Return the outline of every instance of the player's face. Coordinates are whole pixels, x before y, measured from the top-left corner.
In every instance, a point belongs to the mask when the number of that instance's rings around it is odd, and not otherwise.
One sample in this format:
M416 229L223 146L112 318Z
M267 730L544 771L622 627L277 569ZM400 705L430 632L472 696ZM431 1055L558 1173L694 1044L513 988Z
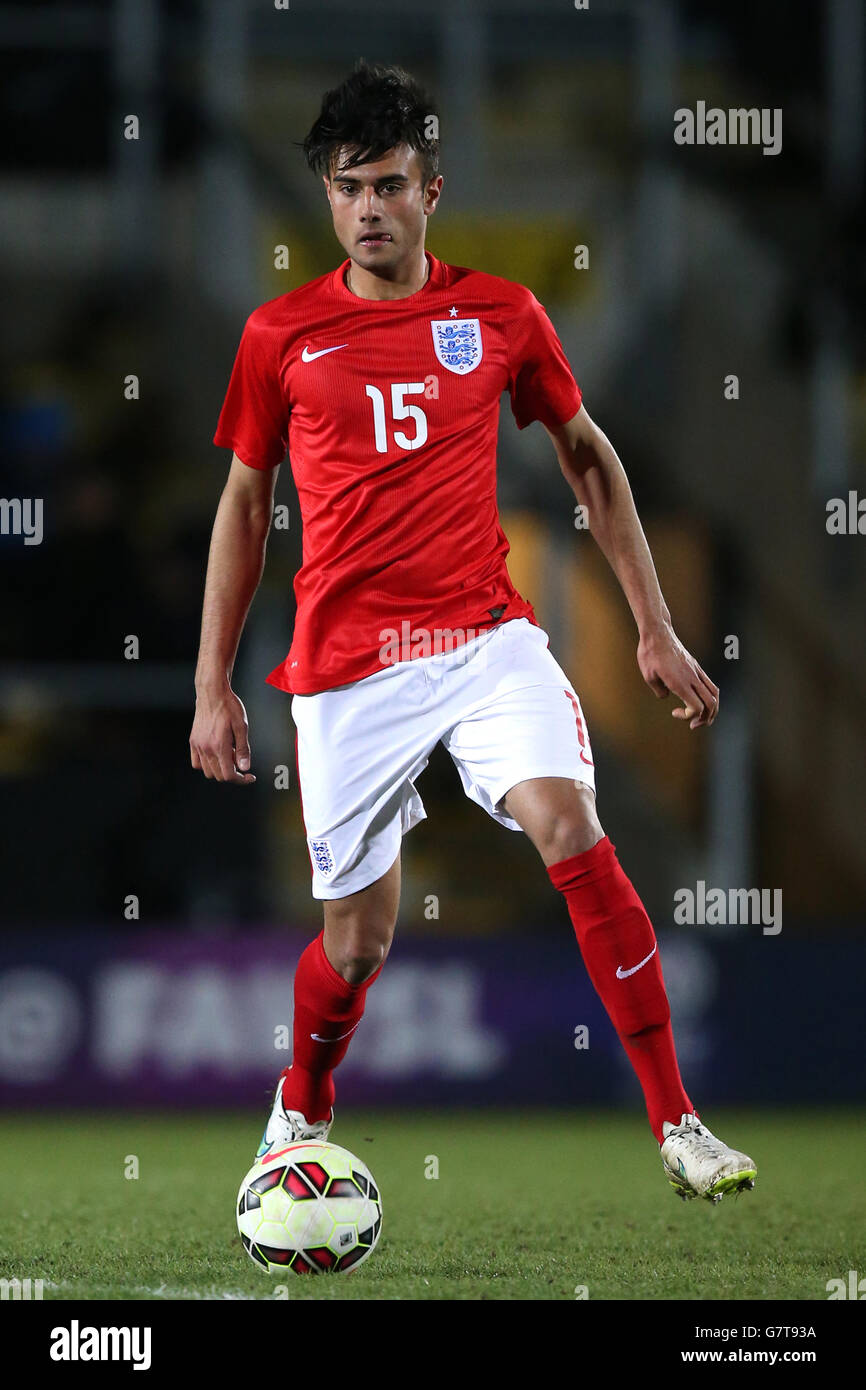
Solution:
M398 146L377 161L340 171L339 161L331 179L325 179L336 235L347 255L364 269L387 278L417 255L424 242L426 219L435 208L442 185L441 175L424 184L420 155L407 146Z

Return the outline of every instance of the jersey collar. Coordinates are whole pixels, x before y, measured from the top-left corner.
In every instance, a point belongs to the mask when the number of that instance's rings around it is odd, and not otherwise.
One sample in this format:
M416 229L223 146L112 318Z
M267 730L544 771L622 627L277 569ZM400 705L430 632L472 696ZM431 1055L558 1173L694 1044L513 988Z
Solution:
M339 298L352 303L357 309L376 310L393 310L405 305L414 303L430 291L442 286L444 275L444 265L426 249L425 255L429 265L429 273L424 285L411 295L392 300L367 300L356 295L346 286L346 273L352 261L348 258L333 272L333 287Z

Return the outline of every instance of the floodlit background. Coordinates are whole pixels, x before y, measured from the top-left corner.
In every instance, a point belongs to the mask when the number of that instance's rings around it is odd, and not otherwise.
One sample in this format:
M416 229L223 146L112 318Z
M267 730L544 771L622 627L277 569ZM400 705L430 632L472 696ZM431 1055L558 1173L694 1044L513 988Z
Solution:
M229 457L210 443L244 320L254 307L340 262L323 193L297 149L322 99L359 57L403 64L440 99L445 190L427 240L434 255L526 283L549 309L592 414L613 440L628 470L678 632L723 691L717 726L690 736L641 682L629 610L593 541L573 526L574 501L540 425L520 434L503 409L499 492L512 572L582 697L598 765L600 815L660 932L686 1082L703 1101L850 1100L865 1095L858 983L864 969L866 698L864 535L828 535L828 501L866 498L866 377L864 373L864 15L857 0L731 6L710 0L570 4L570 0L447 0L432 6L335 0L190 0L32 1L0 7L2 180L0 369L1 497L45 499L42 544L0 535L4 612L0 674L0 773L6 810L0 864L6 933L0 949L0 1093L9 1107L52 1102L255 1103L286 1061L273 1030L290 1022L293 963L322 918L311 897L287 697L263 683L289 647L302 532L288 461L277 484L291 524L275 533L236 669L235 688L248 707L257 784L249 790L216 786L190 770L188 744L206 544ZM455 768L440 748L419 783L430 818L404 840L404 889L397 941L341 1075L343 1101L640 1101L579 960L567 914L532 847L463 798ZM783 110L783 151L674 143L674 110L697 104ZM698 885L783 891L783 927L674 925L674 893ZM122 138L126 115L139 116L140 139ZM591 1028L587 1052L572 1045L578 1024ZM135 634L141 659L124 659L124 639ZM278 765L290 768L289 790L273 787ZM273 268L277 246L289 248L289 270Z

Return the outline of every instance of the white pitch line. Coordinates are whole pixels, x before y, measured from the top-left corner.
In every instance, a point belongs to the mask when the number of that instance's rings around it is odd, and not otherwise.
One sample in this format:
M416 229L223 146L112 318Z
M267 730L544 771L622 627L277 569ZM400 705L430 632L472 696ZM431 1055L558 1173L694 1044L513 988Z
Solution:
M174 1300L237 1301L285 1301L268 1294L256 1295L231 1290L219 1291L212 1287L209 1291L192 1290L162 1284L156 1287L148 1286L119 1286L124 1293L143 1294L156 1298L162 1298ZM42 1286L47 1290L77 1290L82 1286L74 1281L64 1280L57 1283L45 1279ZM89 1286L88 1299L93 1300L99 1292L113 1293L113 1301L118 1301L116 1293L118 1286L96 1286Z

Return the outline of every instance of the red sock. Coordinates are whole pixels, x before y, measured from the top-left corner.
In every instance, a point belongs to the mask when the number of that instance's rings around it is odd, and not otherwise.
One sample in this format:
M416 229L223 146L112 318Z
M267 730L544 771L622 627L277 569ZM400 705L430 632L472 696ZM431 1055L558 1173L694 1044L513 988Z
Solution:
M380 973L381 966L366 980L356 985L350 984L339 975L325 954L322 931L306 948L300 957L294 979L293 1066L285 1073L282 1096L285 1108L300 1111L310 1123L329 1118L334 1099L333 1071L345 1055L353 1035L363 1015L367 990Z
M683 1087L675 1053L668 1002L653 927L637 893L618 862L613 845L606 836L591 849L547 868L552 882L565 898L587 971L609 1015L643 1088L651 1129L661 1144L663 1121L679 1124L682 1115L694 1109Z

